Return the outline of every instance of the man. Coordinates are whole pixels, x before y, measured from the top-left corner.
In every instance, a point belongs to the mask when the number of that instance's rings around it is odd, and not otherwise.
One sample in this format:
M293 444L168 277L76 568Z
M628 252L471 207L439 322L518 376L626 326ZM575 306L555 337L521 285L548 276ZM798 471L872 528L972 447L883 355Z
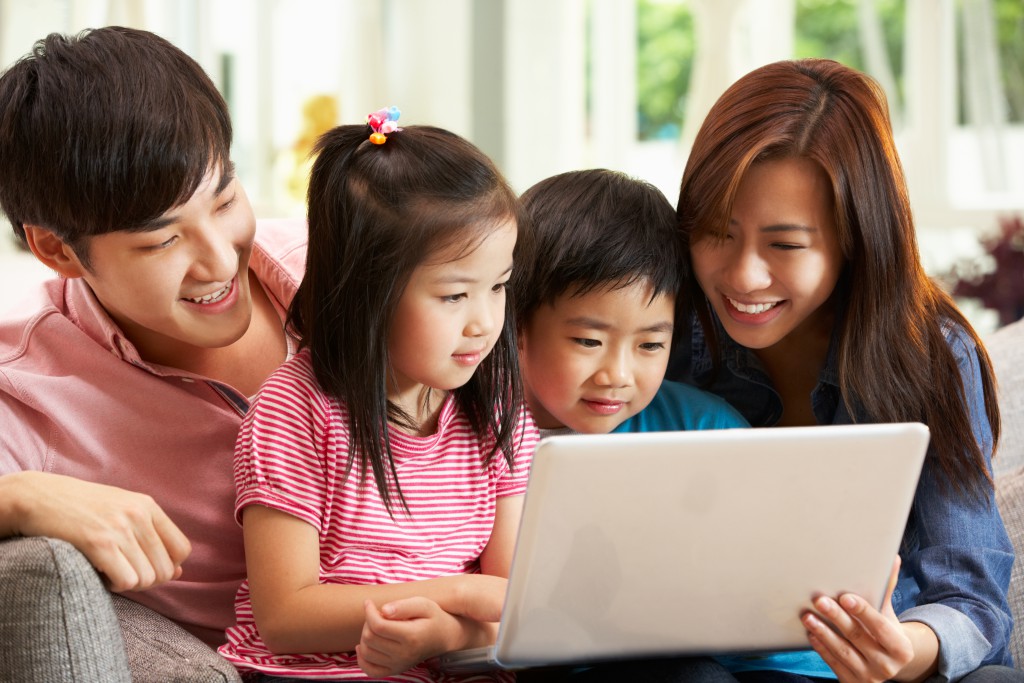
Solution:
M35 256L61 277L45 283L35 298L0 323L0 536L46 536L70 541L100 571L111 587L173 619L212 646L223 642L223 630L233 622L232 597L244 574L241 533L233 521L232 451L238 426L252 396L269 373L292 352L283 319L304 265L305 229L300 223L261 225L258 236L253 212L230 162L231 123L225 102L198 64L167 41L143 31L110 26L71 37L52 34L0 78L0 207Z

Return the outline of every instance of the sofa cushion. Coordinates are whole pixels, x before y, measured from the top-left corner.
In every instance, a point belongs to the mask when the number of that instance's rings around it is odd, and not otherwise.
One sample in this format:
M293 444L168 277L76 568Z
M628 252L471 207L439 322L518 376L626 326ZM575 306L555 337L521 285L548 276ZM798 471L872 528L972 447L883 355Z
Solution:
M0 671L5 679L28 683L62 681L108 681L114 683L130 683L126 653L109 596L98 575L82 554L67 542L45 538L16 538L0 540Z
M1012 570L1008 599L1015 626L1011 638L1011 652L1017 667L1024 665L1024 625L1024 587L1024 562L1019 561L1024 555L1024 468L999 476L996 481L996 498L1017 557Z
M134 683L206 683L237 682L241 680L234 667L203 642L173 622L148 608L121 595L113 595L113 604L124 637L129 665Z
M991 358L997 381L1002 430L998 450L993 461L993 470L997 476L1024 467L1024 319L1002 328L985 338L985 345Z

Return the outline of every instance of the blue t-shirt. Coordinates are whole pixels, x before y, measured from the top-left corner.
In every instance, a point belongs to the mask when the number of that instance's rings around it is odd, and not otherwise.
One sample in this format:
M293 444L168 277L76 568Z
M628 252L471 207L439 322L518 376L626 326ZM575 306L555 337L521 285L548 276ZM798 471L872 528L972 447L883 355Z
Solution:
M724 399L690 385L671 381L664 381L652 401L644 410L623 422L612 432L621 433L669 431L684 431L749 427L747 420Z

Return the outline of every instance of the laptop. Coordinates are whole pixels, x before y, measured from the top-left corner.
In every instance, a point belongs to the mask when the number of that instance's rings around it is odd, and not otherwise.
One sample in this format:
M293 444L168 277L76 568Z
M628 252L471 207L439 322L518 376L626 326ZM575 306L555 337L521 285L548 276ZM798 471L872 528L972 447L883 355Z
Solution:
M497 640L494 646L448 653L435 662L445 672L460 673L629 658L807 649L806 632L799 618L816 596L855 592L880 607L903 534L928 445L929 431L923 424L905 423L656 433L554 436L540 441L534 457Z

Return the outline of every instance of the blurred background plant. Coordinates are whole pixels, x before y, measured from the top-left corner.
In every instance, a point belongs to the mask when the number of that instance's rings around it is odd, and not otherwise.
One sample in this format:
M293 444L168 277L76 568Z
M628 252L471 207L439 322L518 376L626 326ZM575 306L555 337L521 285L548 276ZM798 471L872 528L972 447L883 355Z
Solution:
M1024 221L1019 214L1001 219L999 229L979 240L985 251L981 256L958 260L943 279L948 283L952 296L977 299L984 307L997 312L1000 326L1004 326L1024 317Z

